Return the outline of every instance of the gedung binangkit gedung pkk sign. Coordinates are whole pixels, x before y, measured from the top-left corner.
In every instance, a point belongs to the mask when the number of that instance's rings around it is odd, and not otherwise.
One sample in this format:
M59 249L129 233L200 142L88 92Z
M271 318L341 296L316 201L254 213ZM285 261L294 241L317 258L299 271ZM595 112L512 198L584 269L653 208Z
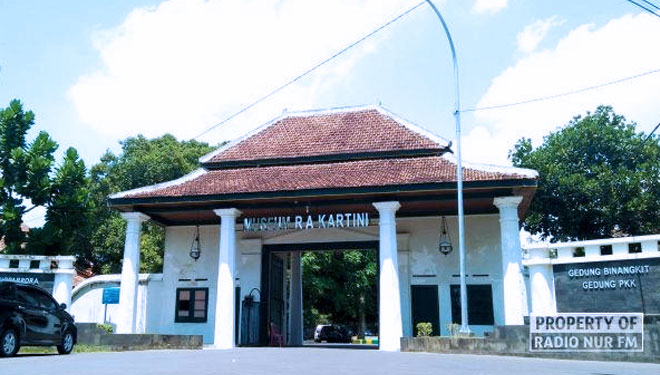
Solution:
M553 265L555 292L558 312L641 312L647 314L660 314L660 258L641 259L599 262L588 262Z

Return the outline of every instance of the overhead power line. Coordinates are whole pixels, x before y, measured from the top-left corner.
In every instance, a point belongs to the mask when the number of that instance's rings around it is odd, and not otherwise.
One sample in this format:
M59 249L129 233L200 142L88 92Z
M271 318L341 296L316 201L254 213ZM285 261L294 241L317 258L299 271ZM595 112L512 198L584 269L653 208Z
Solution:
M635 75L604 83L562 93L526 100L505 104L482 107L475 107L461 110L461 112L471 112L489 110L504 108L514 106L536 102L559 98L565 96L572 95L608 86L643 77L652 74L660 72L660 69L656 69Z
M633 4L642 9L659 18L660 18L660 14L657 13L653 10L642 4L641 4L634 0L625 0L627 1L632 4ZM641 0L645 2L644 3L648 4L652 7L658 9L660 9L655 5L654 4L647 1Z
M647 136L644 140L644 142L645 142L650 138L652 137L656 130L660 127L660 123L658 123L655 127Z
M282 90L334 59L343 54L352 48L404 17L425 3L425 1L421 1L421 2L395 17L389 21L383 24L331 56L322 61L284 84L278 87L232 114L221 121L203 131L192 139L196 139L216 128L226 123L232 119Z
M660 7L651 2L647 0L642 0L643 2L647 4L653 8L657 10L660 10Z

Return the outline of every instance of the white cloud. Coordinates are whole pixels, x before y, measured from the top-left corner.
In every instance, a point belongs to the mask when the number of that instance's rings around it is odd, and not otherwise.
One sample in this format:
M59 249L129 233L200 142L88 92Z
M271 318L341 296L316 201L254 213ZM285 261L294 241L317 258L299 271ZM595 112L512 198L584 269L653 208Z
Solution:
M45 223L46 207L42 206L37 206L32 209L32 202L28 199L24 199L23 204L26 209L31 209L29 212L24 214L22 218L24 224L31 228L42 227Z
M539 20L525 27L524 30L517 35L517 44L520 51L527 53L533 52L546 35L551 28L563 24L565 20L558 20L556 16L554 16L545 20Z
M473 7L473 10L478 13L495 13L500 11L508 6L508 0L476 0L476 1Z
M109 136L120 138L139 133L154 136L169 132L180 138L189 138L297 75L413 5L413 0L329 0L325 1L289 0L229 1L169 0L156 7L134 10L119 27L96 35L95 45L101 56L103 68L81 77L69 92L70 96L82 122ZM293 85L253 110L203 139L213 143L236 136L276 115L285 107L292 109L313 107L318 96L349 73L354 62L374 49L372 45L385 37L379 34L378 38L356 48L336 61Z
M535 52L525 56L494 79L486 93L476 106L483 107L547 96L592 86L660 68L660 49L650 47L660 45L660 22L650 15L640 14L636 16L629 15L613 20L598 29L591 24L577 27L560 40L554 48ZM657 110L660 106L660 72L634 80L556 99L493 110L475 112L475 126L464 139L466 160L508 164L507 153L521 136L532 138L534 145L538 146L545 135L563 126L576 115L591 111L601 104L612 105L615 111L638 123L638 131L649 131L660 120Z

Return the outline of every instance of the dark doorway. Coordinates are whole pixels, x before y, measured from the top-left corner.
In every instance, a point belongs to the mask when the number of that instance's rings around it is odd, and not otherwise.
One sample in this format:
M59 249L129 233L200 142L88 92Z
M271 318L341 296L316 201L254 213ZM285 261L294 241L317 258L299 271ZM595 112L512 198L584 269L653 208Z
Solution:
M411 285L412 319L414 336L417 336L417 324L423 322L428 322L432 324L432 336L440 336L439 308L438 295L438 285Z
M301 260L311 259L304 254L311 255L324 254L333 259L340 259L346 254L366 251L375 256L376 267L378 262L378 241L347 241L345 242L319 243L308 243L264 245L262 249L262 272L261 299L264 303L261 322L260 337L261 345L282 345L286 346L290 338L288 329L293 329L290 325L289 319L293 319L291 301L289 300L291 288L293 254L299 251ZM313 315L306 312L302 315L305 319L303 330L304 346L314 341L314 329L325 322L316 322L311 329L307 318ZM306 272L303 272L302 288L303 292L303 310L307 309L309 300L306 296L305 279ZM338 287L333 289L338 295L325 291L326 295L338 297L347 290ZM374 331L377 338L377 324L378 320L376 314ZM332 321L333 326L337 323L344 324L343 318L338 322ZM376 289L378 283L377 272L376 268L375 281ZM283 336L274 340L273 333ZM377 340L368 346L377 347ZM351 337L349 334L349 346L359 346L350 344ZM374 302L377 310L378 303L377 298ZM343 269L339 268L340 275ZM312 283L307 285L312 288ZM327 272L333 272L329 268ZM351 326L351 331L355 330ZM355 336L355 332L351 333Z

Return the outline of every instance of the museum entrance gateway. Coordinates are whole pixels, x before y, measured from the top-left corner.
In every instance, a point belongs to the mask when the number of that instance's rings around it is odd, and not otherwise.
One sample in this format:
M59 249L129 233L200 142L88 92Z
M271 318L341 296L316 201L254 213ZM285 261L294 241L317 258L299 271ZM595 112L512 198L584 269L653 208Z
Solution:
M357 336L358 331L365 331L373 336L377 336L378 314L378 241L337 241L329 242L294 243L263 245L262 249L260 301L258 306L247 306L243 303L241 323L241 345L277 346L299 346L312 343L314 339L314 329L317 324L334 323L332 337L325 337L325 329L323 336L317 339L325 343L350 343L351 336ZM371 267L375 267L371 280L367 280L373 290L369 290L370 298L376 306L368 306L369 310L376 315L365 320L363 312L362 321L345 321L317 321L309 315L303 322L303 310L310 312L314 302L309 298L303 303L303 254L309 252L307 262L316 259L329 259L334 265L343 263L342 255L351 253L369 258ZM316 296L315 300L322 299L326 301L336 298L345 298L350 281L328 273L328 279L333 281L341 289L329 292L333 295ZM372 347L377 348L377 339L368 340ZM318 270L320 274L334 270ZM323 307L318 309L323 317ZM319 262L320 267L329 266ZM248 321L246 314L252 315ZM359 302L354 300L352 307ZM259 327L256 333L254 324ZM253 317L256 312L259 318ZM353 275L343 275L349 278ZM334 332L340 329L344 332Z

